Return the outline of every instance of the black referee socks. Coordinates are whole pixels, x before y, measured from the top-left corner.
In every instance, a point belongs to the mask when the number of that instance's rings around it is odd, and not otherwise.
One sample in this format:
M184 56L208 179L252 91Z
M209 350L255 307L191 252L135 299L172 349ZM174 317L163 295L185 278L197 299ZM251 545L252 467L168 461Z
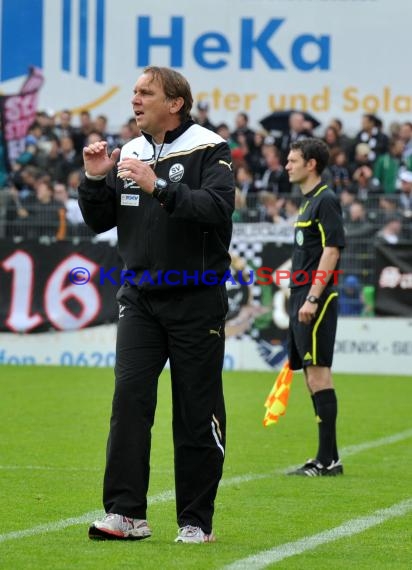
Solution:
M338 456L336 438L337 399L336 394L334 389L324 389L312 395L312 399L318 419L319 439L319 445L316 459L322 463L326 468L333 460L338 461Z

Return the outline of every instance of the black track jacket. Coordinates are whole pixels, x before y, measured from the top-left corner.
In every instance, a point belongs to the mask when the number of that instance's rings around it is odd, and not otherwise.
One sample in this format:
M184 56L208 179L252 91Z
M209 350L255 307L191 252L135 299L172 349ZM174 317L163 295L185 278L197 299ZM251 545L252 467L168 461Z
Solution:
M85 222L97 234L117 226L119 252L126 270L133 271L135 284L142 287L161 288L169 286L162 280L159 284L159 272L174 271L191 275L210 271L218 277L223 277L230 265L230 257L228 253L232 230L231 218L234 207L234 180L229 146L219 135L188 120L174 131L167 132L162 147L156 146L149 135L145 134L127 143L122 147L120 159L127 157L135 157L152 165L157 176L166 180L169 184L167 198L162 206L159 201L140 189L134 181L117 178L117 165L102 181L93 181L84 177L79 188L79 203ZM152 283L145 278L149 273L152 277ZM189 279L186 285L190 286L195 283Z

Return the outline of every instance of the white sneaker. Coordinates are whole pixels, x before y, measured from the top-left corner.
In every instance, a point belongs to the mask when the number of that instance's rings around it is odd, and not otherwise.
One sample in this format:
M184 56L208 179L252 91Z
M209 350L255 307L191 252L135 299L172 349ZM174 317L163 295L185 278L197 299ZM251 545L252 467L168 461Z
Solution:
M179 528L177 537L175 540L176 543L196 543L215 542L216 538L213 533L207 534L199 527L195 526L188 525L183 527Z
M111 513L107 513L102 520L95 521L89 529L89 538L96 539L119 539L140 540L150 537L152 533L148 525L147 520L130 518L125 516Z

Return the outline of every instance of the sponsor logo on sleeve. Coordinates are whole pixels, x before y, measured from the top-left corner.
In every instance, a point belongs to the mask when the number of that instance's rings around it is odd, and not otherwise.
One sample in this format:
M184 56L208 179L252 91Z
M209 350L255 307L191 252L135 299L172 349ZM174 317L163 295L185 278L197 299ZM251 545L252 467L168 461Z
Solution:
M121 205L124 206L139 206L140 199L140 195L136 194L121 194Z

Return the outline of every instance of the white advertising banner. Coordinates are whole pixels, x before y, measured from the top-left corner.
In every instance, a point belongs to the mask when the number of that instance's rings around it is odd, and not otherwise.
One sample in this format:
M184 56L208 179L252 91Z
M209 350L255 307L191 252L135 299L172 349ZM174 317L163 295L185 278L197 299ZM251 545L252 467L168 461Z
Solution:
M233 126L236 113L243 111L249 114L252 127L258 127L260 119L275 110L295 108L311 112L325 125L331 117L340 117L349 132L359 130L361 113L377 113L387 128L392 121L410 120L412 113L412 93L408 61L412 15L412 3L407 1L377 0L209 0L205 3L191 0L138 0L10 0L1 0L2 22L0 89L3 94L14 93L31 64L43 69L45 83L40 95L40 107L52 111L89 109L94 114L103 113L108 116L112 127L119 127L132 114L130 101L135 80L146 65L169 65L185 75L192 84L195 100L204 99L210 103L210 117L214 123L224 121Z
M395 318L340 318L338 327L333 368L335 372L346 373L391 374L412 375L412 320ZM9 364L28 365L33 364L44 365L113 367L115 360L114 350L115 346L116 325L103 325L74 332L56 332L22 335L4 333L0 335L0 364ZM226 343L225 370L271 371L280 367L278 360L275 366L270 365L269 351L274 357L281 352L281 347L271 346L263 346L248 336L241 339L229 338Z

